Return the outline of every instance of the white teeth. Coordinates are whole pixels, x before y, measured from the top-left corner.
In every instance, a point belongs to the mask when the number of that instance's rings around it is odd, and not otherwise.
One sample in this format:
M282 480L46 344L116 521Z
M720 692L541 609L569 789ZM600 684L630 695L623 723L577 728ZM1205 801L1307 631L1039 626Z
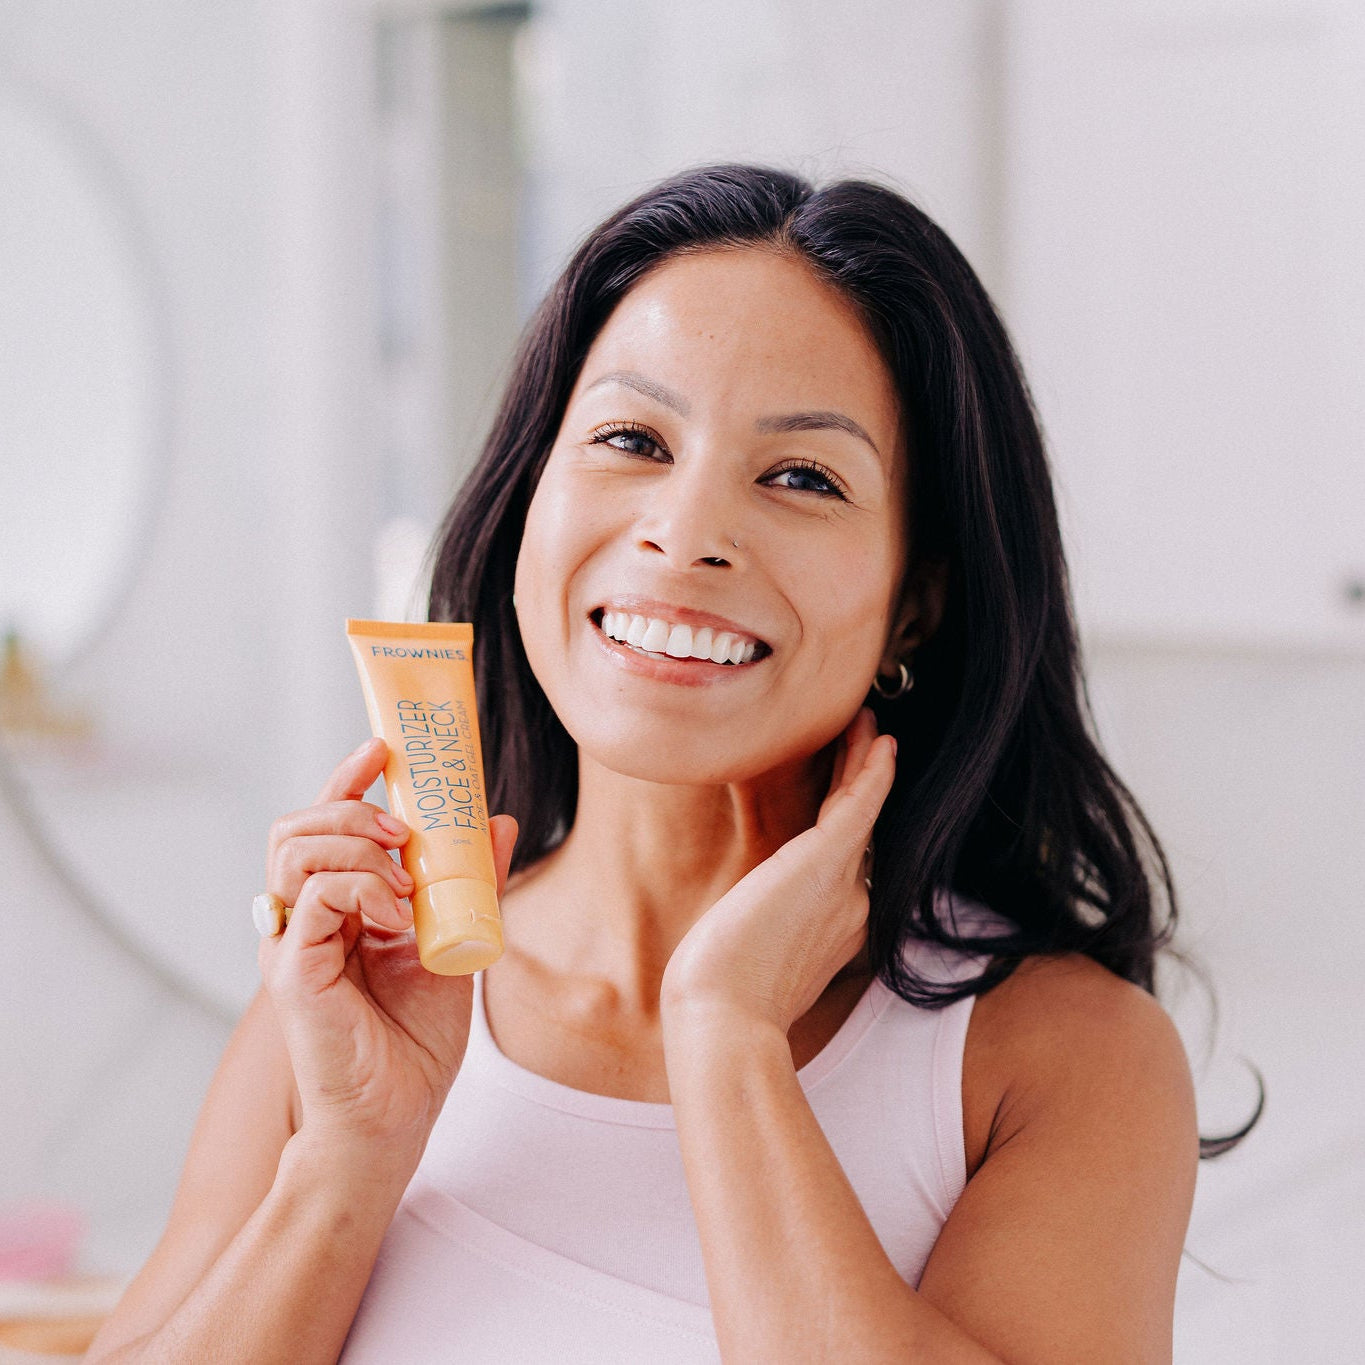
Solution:
M665 652L672 657L683 658L691 657L692 649L692 627L683 624L673 626L666 643Z
M652 653L664 653L673 658L693 658L720 663L738 664L750 662L756 654L757 643L733 632L715 630L709 626L697 628L619 611L603 610L601 628L608 637Z
M640 648L650 652L664 652L671 632L668 623L658 619L650 619L645 633L640 642Z

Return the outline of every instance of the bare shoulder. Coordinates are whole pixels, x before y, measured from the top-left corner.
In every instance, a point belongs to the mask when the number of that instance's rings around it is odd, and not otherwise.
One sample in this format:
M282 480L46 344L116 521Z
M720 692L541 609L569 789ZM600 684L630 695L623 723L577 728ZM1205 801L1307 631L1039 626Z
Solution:
M974 1004L963 1064L964 1133L970 1178L927 1265L921 1290L985 1344L1012 1360L1169 1359L1176 1273L1193 1197L1198 1148L1192 1081L1182 1042L1168 1015L1153 997L1083 956L1034 957ZM989 1283L993 1293L983 1299L978 1286Z
M1154 1122L1169 1125L1172 1137L1194 1132L1193 1088L1183 1043L1167 1013L1151 995L1084 956L1068 955L1029 958L1004 982L980 998L974 1006L964 1058L964 1120L970 1170L975 1170L987 1156L1030 1124L1082 1124L1091 1129L1114 1123L1146 1131Z

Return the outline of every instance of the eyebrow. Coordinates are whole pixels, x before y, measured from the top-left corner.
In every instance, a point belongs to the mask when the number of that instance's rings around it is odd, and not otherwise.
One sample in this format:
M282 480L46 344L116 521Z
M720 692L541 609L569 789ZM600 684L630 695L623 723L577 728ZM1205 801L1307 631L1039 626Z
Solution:
M674 391L635 372L625 371L615 371L602 376L589 386L587 392L609 383L618 383L637 391L684 417L690 414L690 404Z
M881 453L864 428L852 418L835 411L822 410L761 418L756 424L758 431L766 433L782 433L833 429L845 432L865 442L877 455Z
M864 442L880 457L881 452L863 426L845 414L830 410L819 410L759 418L755 425L757 430L768 435L801 431L838 430L847 433ZM690 404L673 390L633 371L613 371L595 380L586 391L590 391L608 383L617 383L635 390L684 417L690 414Z

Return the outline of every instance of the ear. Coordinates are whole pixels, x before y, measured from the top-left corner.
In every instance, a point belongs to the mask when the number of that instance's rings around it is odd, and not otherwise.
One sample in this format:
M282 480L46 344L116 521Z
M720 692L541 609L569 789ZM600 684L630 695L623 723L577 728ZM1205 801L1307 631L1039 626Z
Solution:
M949 564L947 558L925 558L919 560L907 577L893 628L889 634L881 669L890 675L895 673L897 663L908 658L936 632L941 622L946 602L949 576Z

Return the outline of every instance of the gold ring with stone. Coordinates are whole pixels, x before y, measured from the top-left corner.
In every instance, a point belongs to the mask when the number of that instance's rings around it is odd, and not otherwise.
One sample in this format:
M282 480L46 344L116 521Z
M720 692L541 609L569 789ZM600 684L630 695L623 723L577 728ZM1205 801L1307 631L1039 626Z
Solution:
M283 933L292 912L292 907L286 906L282 899L272 893L262 892L255 897L252 904L253 921L261 937L277 937Z

